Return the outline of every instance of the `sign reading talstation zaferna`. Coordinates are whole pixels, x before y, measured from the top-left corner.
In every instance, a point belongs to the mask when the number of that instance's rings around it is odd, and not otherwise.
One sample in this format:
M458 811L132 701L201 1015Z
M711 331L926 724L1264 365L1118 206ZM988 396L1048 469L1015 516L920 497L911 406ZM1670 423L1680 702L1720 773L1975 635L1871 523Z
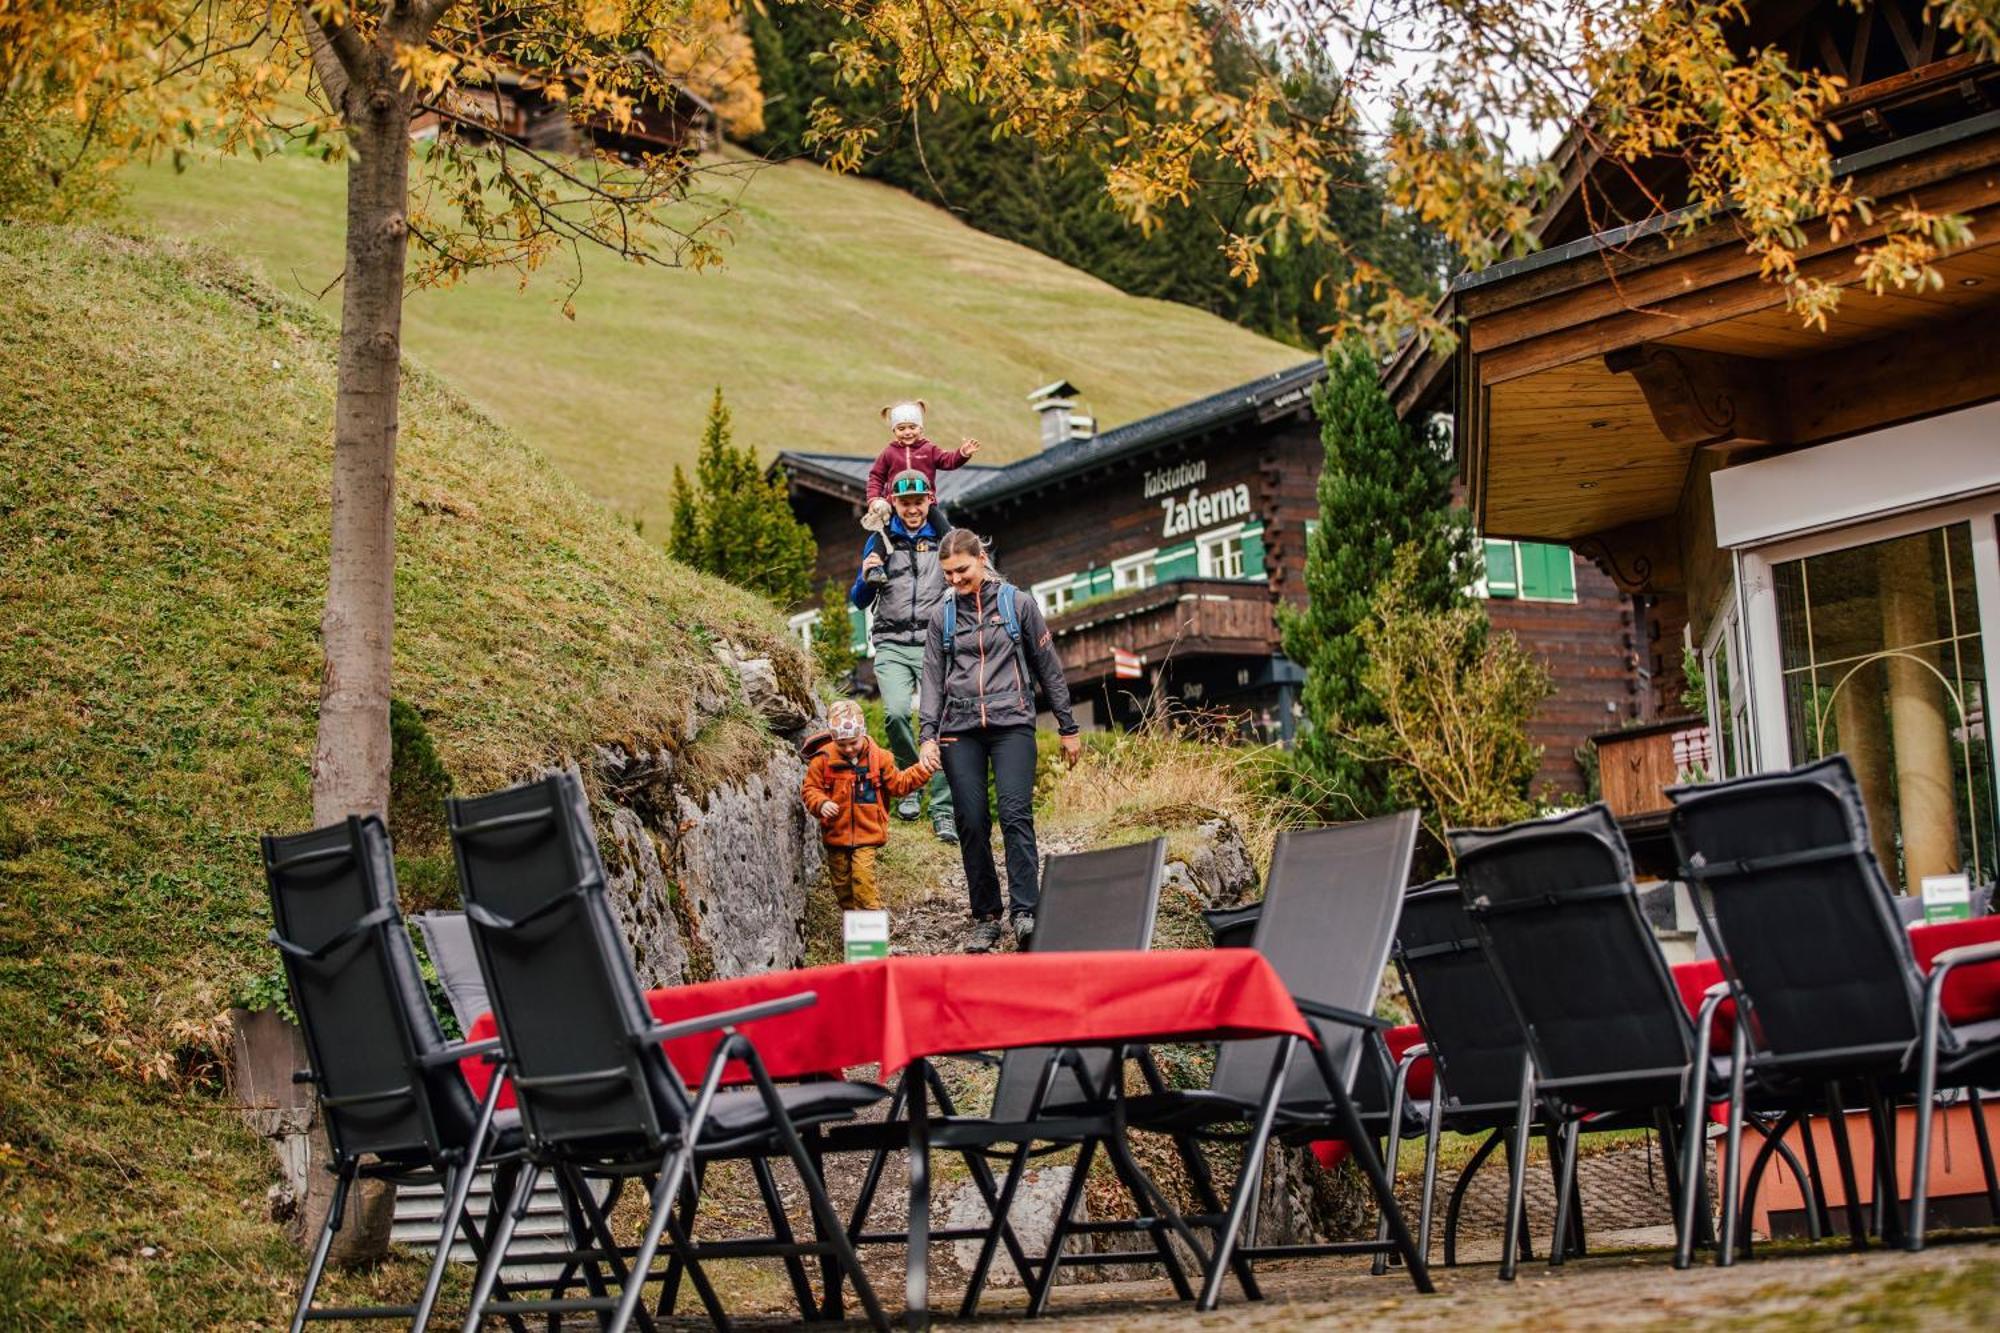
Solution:
M1215 524L1247 517L1252 512L1248 484L1239 484L1230 489L1204 494L1198 484L1206 479L1206 460L1196 460L1148 471L1144 480L1144 498L1158 498L1163 514L1162 536L1170 538L1198 532Z

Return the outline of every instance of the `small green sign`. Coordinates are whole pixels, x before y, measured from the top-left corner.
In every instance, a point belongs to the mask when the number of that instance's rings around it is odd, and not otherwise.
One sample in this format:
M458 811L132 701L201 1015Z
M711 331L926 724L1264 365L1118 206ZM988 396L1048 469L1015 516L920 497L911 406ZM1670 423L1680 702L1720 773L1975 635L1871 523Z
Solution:
M889 952L889 924L887 911L851 910L843 913L845 960L851 962L887 957Z
M1926 876L1921 879L1921 890L1926 924L1948 921L1970 919L1971 913L1968 874L1953 874Z

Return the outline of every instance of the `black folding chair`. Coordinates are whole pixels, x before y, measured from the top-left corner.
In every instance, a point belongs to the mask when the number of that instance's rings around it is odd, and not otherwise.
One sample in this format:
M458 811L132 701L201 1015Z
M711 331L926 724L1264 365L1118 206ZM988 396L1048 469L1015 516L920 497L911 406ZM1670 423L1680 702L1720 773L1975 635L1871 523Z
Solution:
M1080 1194L1091 1154L1105 1143L1123 1183L1146 1219L1144 1227L1184 1296L1191 1295L1165 1236L1173 1222L1157 1214L1147 1183L1112 1136L1106 1088L1118 1068L1115 1051L1094 1049L1062 1050L1034 1047L1011 1049L1000 1056L992 1105L984 1118L956 1115L946 1086L927 1061L923 1067L926 1084L943 1114L932 1121L931 1146L960 1153L987 1207L990 1219L986 1227L930 1232L931 1240L980 1240L981 1245L961 1303L960 1318L975 1314L998 1249L1003 1245L1025 1288L1045 1302L1046 1286L1037 1280L1039 1265L1023 1251L1007 1217L1030 1160L1081 1143L1084 1151L1071 1175L1071 1194ZM1046 865L1031 950L1039 953L1147 949L1151 944L1164 868L1166 840L1051 857ZM908 1142L901 1116L906 1092L899 1088L887 1124L838 1127L825 1132L833 1150L872 1149L874 1154L852 1214L849 1237L857 1245L907 1242L906 1232L868 1232L864 1228L887 1156ZM1007 1160L1005 1181L995 1184L989 1159ZM1087 1256L1074 1262L1129 1261L1129 1256Z
M1479 1169L1498 1147L1512 1153L1508 1141L1518 1108L1520 1070L1527 1050L1525 1038L1467 914L1458 883L1448 878L1412 888L1405 897L1393 956L1433 1065L1433 1097L1423 1172L1420 1251L1428 1258L1429 1220L1433 1215L1439 1132L1486 1136L1455 1182L1447 1204L1444 1233L1444 1264L1455 1267L1457 1230L1464 1199ZM1580 1199L1571 1197L1571 1234L1564 1238L1570 1253L1581 1254L1584 1243ZM1587 1121L1584 1130L1630 1128L1633 1118L1613 1116ZM1562 1152L1550 1134L1550 1162L1560 1185Z
M475 1284L466 1333L474 1333L486 1313L607 1313L613 1333L639 1315L643 1291L664 1238L672 1242L660 1312L668 1313L683 1268L718 1327L728 1319L699 1265L704 1257L781 1256L801 1289L804 1256L831 1256L847 1272L872 1324L886 1331L886 1321L800 1137L799 1127L844 1119L887 1095L876 1085L831 1080L778 1088L737 1026L813 1004L811 992L672 1024L654 1023L611 909L581 786L573 775L563 773L491 795L447 803L466 915L508 1059L527 1141L527 1161ZM544 1169L572 1182L570 1194L621 1291L615 1298L596 1280L590 1298L495 1302L492 1289L521 1211ZM778 1209L772 1237L696 1244L689 1237L695 1209L689 1201L674 1215L691 1172L700 1164L729 1157L747 1158L768 1186L768 1157L788 1157L797 1169L822 1240L796 1241ZM605 1207L580 1183L583 1173L648 1181L652 1210L638 1246L628 1251L613 1238ZM665 1041L716 1030L725 1034L693 1096L661 1049ZM755 1088L723 1092L719 1085L731 1060L747 1068Z
M2000 957L2000 942L1940 953L1927 979L1918 967L1872 844L1861 792L1845 757L1838 755L1779 773L1671 790L1670 827L1687 882L1696 888L1701 927L1708 932L1739 1014L1739 1058L1731 1090L1729 1160L1735 1163L1743 1112L1740 1086L1746 1071L1824 1086L1853 1243L1866 1244L1840 1083L1858 1084L1876 1138L1876 1198L1886 1239L1897 1230L1894 1097L1914 1091L1918 1115L1910 1215L1901 1233L1907 1249L1922 1249L1926 1221L1928 1169L1939 1078L1966 1089L1990 1205L2000 1221L2000 1187L1977 1088L2000 1081L2000 1017L1958 1028L1944 1018L1941 999L1946 978L1958 966ZM1736 1252L1737 1197L1729 1192L1718 1261L1728 1264ZM1762 1157L1746 1185L1744 1209L1752 1208Z
M1396 1177L1401 1139L1406 1135L1424 1135L1432 1144L1436 1141L1430 1126L1436 1103L1435 1095L1430 1106L1419 1106L1406 1096L1412 1069L1429 1053L1422 1044L1404 1052L1400 1059L1392 1054L1381 1030L1371 1030L1366 1036L1364 1052L1356 1073L1353 1096L1364 1124L1377 1136L1387 1134L1383 1158L1392 1188ZM1251 948L1264 904L1260 902L1232 908L1205 910L1202 915L1216 948ZM1418 1249L1428 1261L1429 1200L1418 1231ZM1372 1270L1379 1276L1389 1266L1387 1253L1377 1253ZM1387 1240L1387 1217L1378 1220L1377 1241Z
M1178 1147L1205 1213L1185 1220L1216 1232L1198 1308L1214 1309L1226 1273L1234 1272L1247 1297L1260 1297L1251 1266L1255 1259L1332 1254L1398 1254L1420 1292L1433 1290L1353 1093L1369 1038L1389 1026L1372 1013L1392 940L1418 828L1417 812L1335 827L1283 833L1276 846L1253 944L1275 968L1317 1036L1301 1055L1298 1040L1290 1037L1223 1043L1207 1089L1171 1090L1161 1087L1124 1105L1130 1128L1168 1134ZM1239 1237L1273 1134L1293 1143L1338 1136L1347 1142L1388 1225L1389 1239L1302 1245L1239 1246ZM1221 1209L1199 1146L1204 1141L1242 1144L1242 1168L1227 1210ZM1044 1283L1050 1279L1069 1214L1059 1215Z
M295 1333L309 1320L411 1319L413 1329L423 1330L434 1307L454 1234L462 1232L475 1254L486 1255L485 1237L465 1208L471 1181L485 1155L517 1153L522 1139L514 1116L495 1117L498 1076L485 1100L474 1099L457 1063L468 1056L497 1056L499 1042L450 1045L443 1036L397 904L391 848L382 822L371 815L293 836L262 838L262 854L275 926L270 936L283 961L311 1068L295 1077L315 1085L337 1181L292 1324ZM442 1186L447 1200L433 1262L417 1300L411 1305L313 1308L314 1297L356 1182L365 1179Z
M1500 1277L1515 1277L1529 1133L1540 1117L1563 1139L1554 1237L1569 1236L1578 1129L1587 1114L1651 1114L1671 1143L1674 1111L1697 1155L1703 1134L1706 1039L1700 1042L1638 903L1627 847L1607 807L1594 805L1570 814L1491 830L1452 830L1448 835L1456 854L1460 893L1479 941L1527 1043L1519 1065L1509 1191ZM1676 1221L1683 1247L1689 1242L1696 1171L1676 1184L1684 1206ZM1551 1246L1551 1263L1561 1263L1569 1246Z

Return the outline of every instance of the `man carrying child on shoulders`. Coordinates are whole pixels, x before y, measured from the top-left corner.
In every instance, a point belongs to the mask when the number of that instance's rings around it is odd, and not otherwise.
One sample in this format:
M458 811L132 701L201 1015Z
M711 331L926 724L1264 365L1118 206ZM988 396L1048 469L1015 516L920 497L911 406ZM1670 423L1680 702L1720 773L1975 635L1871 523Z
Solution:
M858 609L874 608L871 632L876 677L884 709L889 747L899 767L917 763L918 749L912 720L923 663L925 641L933 611L942 603L946 587L938 564L938 546L951 524L934 506L933 486L921 470L900 471L889 483L888 497L892 512L885 529L869 536L849 600ZM957 842L951 793L941 773L929 782L930 816L935 835L944 842ZM894 807L897 817L913 821L921 816L922 805L914 789Z

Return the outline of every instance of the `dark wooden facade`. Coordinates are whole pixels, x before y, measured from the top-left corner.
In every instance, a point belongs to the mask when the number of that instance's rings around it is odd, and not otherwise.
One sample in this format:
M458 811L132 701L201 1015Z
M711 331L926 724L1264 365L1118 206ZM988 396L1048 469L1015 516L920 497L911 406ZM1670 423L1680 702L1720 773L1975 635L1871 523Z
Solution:
M1315 363L1084 441L1071 441L1005 467L971 467L939 475L942 502L956 524L972 527L991 541L997 566L1023 590L1062 580L1082 594L1075 606L1051 612L1050 623L1072 690L1094 725L1129 724L1147 700L1159 694L1190 708L1233 714L1250 736L1284 736L1302 673L1282 655L1276 612L1281 604L1304 606L1307 527L1318 519L1317 484L1324 453L1308 395L1321 370ZM1549 667L1555 691L1530 731L1543 753L1538 788L1573 793L1583 788L1576 751L1590 735L1638 716L1648 643L1631 602L1605 574L1579 561L1573 602L1494 598L1488 605L1494 625L1515 635ZM868 459L814 454L785 454L794 511L813 528L820 550L815 582L852 582L865 536L858 525ZM1243 576L1229 577L1172 553L1193 537L1240 524L1248 534ZM1154 550L1168 554L1150 586L1114 588L1114 566ZM1117 678L1113 648L1137 655L1145 667L1143 680Z

